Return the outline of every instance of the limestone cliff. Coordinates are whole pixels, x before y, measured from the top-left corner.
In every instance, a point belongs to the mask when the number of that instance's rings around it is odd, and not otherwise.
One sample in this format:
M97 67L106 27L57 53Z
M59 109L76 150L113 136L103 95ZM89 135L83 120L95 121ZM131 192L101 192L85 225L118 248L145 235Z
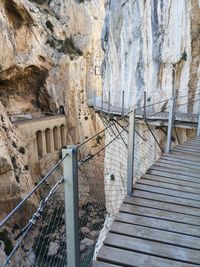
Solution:
M115 97L111 97L111 100L120 103L121 91L125 89L125 98L126 106L140 105L143 97L143 93L146 89L149 103L155 102L172 96L173 90L177 90L179 95L189 94L199 91L199 84L200 34L200 2L197 0L138 0L134 1L128 0L112 0L107 2L107 9L102 38L102 45L105 52L105 57L102 70L104 77L104 90L110 90ZM173 68L175 72L175 87L173 87Z
M0 173L1 182L0 197L0 204L3 198L9 207L6 212L17 203L13 199L19 200L34 186L35 172L30 173L30 154L28 140L18 129L11 124L10 119L35 113L40 114L44 112L58 114L61 106L63 106L66 114L68 143L77 143L86 139L95 131L99 124L95 120L95 114L86 106L86 90L100 90L102 77L95 75L95 67L100 64L102 57L101 45L99 41L104 17L104 5L103 1L94 0L90 1L60 0L0 0L0 106L2 115L0 131L1 138L0 163L1 168ZM1 208L0 219L4 215ZM43 174L51 166L47 166Z

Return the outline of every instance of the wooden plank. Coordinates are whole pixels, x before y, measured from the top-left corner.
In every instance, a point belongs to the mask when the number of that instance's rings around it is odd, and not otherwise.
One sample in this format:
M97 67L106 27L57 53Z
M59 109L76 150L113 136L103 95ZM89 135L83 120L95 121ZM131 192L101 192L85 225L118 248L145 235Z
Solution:
M109 233L104 242L104 244L118 248L126 249L129 251L134 251L147 254L154 256L158 256L170 259L177 260L190 263L199 264L200 260L200 253L197 251L190 249L182 248L177 246L173 246L166 244L161 243L142 239L133 237L125 236L120 235L112 233Z
M163 188L175 190L182 192L190 193L193 194L200 195L200 189L198 188L193 188L181 185L166 183L168 182L158 181L151 180L145 179L139 179L137 182L137 184L143 184Z
M193 163L190 161L178 159L173 158L173 159L171 158L161 157L158 162L163 162L161 163L169 164L177 166L178 164L178 166L182 166L185 167L186 163L188 167L192 169L195 169L200 171L200 162L199 164L195 163Z
M136 225L143 226L156 229L164 230L169 232L173 232L190 236L193 236L200 237L200 227L198 226L193 226L189 225L179 222L174 222L166 220L164 220L156 218L150 218L145 216L145 214L142 216L133 214L129 214L120 212L116 217L115 221L117 221Z
M110 232L115 233L121 234L134 237L141 237L148 240L160 242L187 248L199 250L200 252L200 239L197 237L184 235L182 234L174 233L166 231L155 229L142 226L134 225L118 222L114 222L110 228Z
M170 152L173 154L183 154L184 152L184 155L191 155L193 157L199 157L199 153L190 152L181 150L182 149L175 148Z
M182 144L177 146L177 147L187 149L191 149L195 151L200 153L200 145L194 144L193 145L189 144L185 143L187 144Z
M158 167L156 166L161 167L167 168L167 170L172 171L176 170L177 171L182 172L183 175L184 173L188 175L192 173L195 177L199 177L200 179L200 169L196 169L191 167L190 166L185 164L185 166L180 166L178 163L177 165L163 162L155 162L153 166L153 168Z
M153 170L155 169L149 169L147 172L147 174L154 175L159 175L159 176L171 178L184 180L195 183L200 183L200 179L198 178L192 177L179 173L169 173L165 170L162 168L156 168L158 169Z
M187 207L187 202L183 204L186 204L184 205L179 205L172 203L159 201L157 200L146 199L144 198L132 197L126 196L124 200L124 203L146 207L163 210L180 213L197 216L200 216L200 206L199 208L195 208L188 206Z
M95 267L116 267L116 265L115 265L104 262L96 262L98 261L94 262L92 266ZM122 265L117 265L118 266L124 266Z
M189 155L178 154L176 155L171 153L169 154L164 154L160 157L162 158L163 157L168 157L178 159L182 159L186 160L190 162L197 163L195 162L199 163L200 162L200 158L188 156Z
M173 267L171 266L178 267L196 267L196 265L194 265L177 261L162 258L149 255L142 254L137 252L122 250L124 249L119 249L107 246L103 246L100 250L99 254L98 255L98 260L101 260L110 263L124 266L129 267L134 267L138 266L145 267Z
M162 194L151 192L144 191L138 190L134 190L132 195L134 196L132 197L139 197L144 199L155 200L163 202L175 204L180 205L184 205L186 206L200 208L200 202L191 200L184 200L186 199L171 196L167 196Z
M150 192L159 193L163 194L163 197L165 197L165 195L179 197L184 199L188 199L198 201L200 201L200 195L194 194L191 193L178 191L170 189L162 188L154 186L147 185L136 183L135 185L134 183L134 188Z
M152 165L152 166L148 171L149 173L149 170L161 170L170 174L172 173L173 175L173 173L176 174L185 175L189 177L190 179L190 177L195 178L200 178L198 173L192 173L188 171L182 171L175 168L166 168L162 166L158 166Z
M157 166L167 168L170 172L171 168L173 171L174 169L177 170L182 171L182 173L189 173L191 174L192 172L195 176L200 177L200 169L193 168L192 166L185 164L185 167L184 164L181 166L181 163L177 164L172 164L164 162L165 163L158 161L158 162L154 162L156 163L152 166L156 167Z
M148 217L161 219L170 221L179 222L183 222L186 224L194 225L199 226L200 224L200 217L184 214L168 211L162 210L146 207L139 206L135 205L131 205L123 203L120 208L120 212L128 213L132 214L139 215L143 216L144 214Z
M176 150L177 149L181 151L185 151L192 152L193 153L194 151L194 153L199 155L200 153L198 149L195 149L191 147L181 146L177 146L173 148Z
M198 184L199 183L194 183L189 181L189 182L186 180L177 179L169 177L170 178L166 177L148 174L144 174L142 177L142 179L147 179L156 181L165 182L171 184L179 185L182 186L186 186L192 188L199 188L200 190L200 183Z
M156 164L160 164L161 162L161 164L166 166L166 165L174 167L174 166L179 168L183 168L187 167L188 169L198 171L200 174L200 163L192 164L190 164L190 162L183 161L183 162L172 160L167 159L163 159L161 158L160 160L156 162Z

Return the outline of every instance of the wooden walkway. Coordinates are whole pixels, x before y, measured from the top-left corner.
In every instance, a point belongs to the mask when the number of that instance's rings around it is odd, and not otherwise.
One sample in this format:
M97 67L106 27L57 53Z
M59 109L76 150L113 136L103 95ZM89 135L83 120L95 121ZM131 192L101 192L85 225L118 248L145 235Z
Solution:
M98 255L97 261L92 265L96 267L129 266L154 267L185 267L200 266L200 138L196 138L174 148L170 155L163 155L134 186L133 196L126 196L118 214L110 230Z

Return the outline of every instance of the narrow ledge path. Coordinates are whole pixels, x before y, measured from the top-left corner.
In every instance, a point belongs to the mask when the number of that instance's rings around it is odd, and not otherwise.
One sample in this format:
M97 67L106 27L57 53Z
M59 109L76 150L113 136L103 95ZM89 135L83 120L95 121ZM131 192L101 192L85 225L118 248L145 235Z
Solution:
M95 267L132 266L151 267L192 267L200 266L200 136L172 149L171 154L163 154L159 160L134 184L133 192L132 196L126 196L118 214L110 230L98 255L97 260L93 265Z

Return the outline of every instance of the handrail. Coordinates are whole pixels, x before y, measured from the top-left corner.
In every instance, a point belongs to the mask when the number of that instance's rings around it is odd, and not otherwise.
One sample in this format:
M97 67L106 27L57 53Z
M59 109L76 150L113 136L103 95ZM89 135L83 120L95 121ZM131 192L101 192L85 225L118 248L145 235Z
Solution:
M47 179L57 168L65 159L68 155L64 155L66 156L64 157L55 165L54 166L43 179L39 182L35 188L31 190L25 198L10 212L0 223L0 228L8 221L23 204L29 197L33 195L33 194Z

